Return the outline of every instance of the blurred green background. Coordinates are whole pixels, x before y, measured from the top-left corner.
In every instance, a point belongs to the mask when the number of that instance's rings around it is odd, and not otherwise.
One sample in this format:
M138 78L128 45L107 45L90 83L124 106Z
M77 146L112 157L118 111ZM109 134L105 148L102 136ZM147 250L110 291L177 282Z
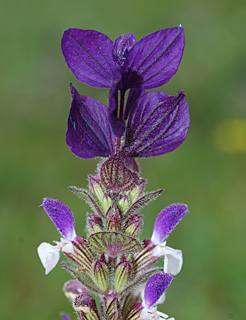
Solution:
M127 0L123 1L113 0L70 0L16 1L2 0L0 14L0 54L1 62L0 93L1 115L0 120L1 140L0 175L1 179L0 200L1 223L0 228L1 266L0 319L51 320L59 319L60 310L72 314L72 308L61 290L63 283L71 276L57 266L47 277L36 253L37 246L43 241L59 240L59 234L40 206L43 197L57 198L67 204L74 213L78 233L85 235L85 213L91 209L66 188L71 185L86 187L88 174L95 171L98 160L81 160L72 155L65 143L66 122L70 103L69 82L73 83L81 94L90 95L103 102L107 103L107 90L90 88L78 82L66 66L60 48L60 40L64 29L74 27L99 30L113 39L124 33L134 32L138 39L159 29L182 25L186 35L186 49L178 72L165 87L157 88L175 96L181 88L185 90L191 113L191 126L185 143L174 152L160 157L140 160L142 176L148 179L147 191L165 187L165 192L158 200L144 209L145 221L142 239L150 237L156 216L163 207L174 202L188 203L190 212L168 239L168 245L183 250L184 264L182 271L175 279L168 290L167 299L160 309L180 320L207 320L246 319L246 278L245 237L246 216L245 211L246 167L246 60L245 22L246 16L246 1L228 1L213 0L203 1Z

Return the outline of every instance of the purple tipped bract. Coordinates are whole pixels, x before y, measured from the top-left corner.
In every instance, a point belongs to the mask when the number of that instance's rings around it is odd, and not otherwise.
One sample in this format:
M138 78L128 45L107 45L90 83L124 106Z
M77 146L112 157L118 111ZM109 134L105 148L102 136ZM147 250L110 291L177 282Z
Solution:
M182 26L160 30L148 35L136 42L134 34L130 33L118 37L114 42L105 35L99 32L93 30L69 29L64 32L62 40L62 50L67 64L70 69L78 80L88 85L103 88L110 88L114 79L115 72L119 69L122 75L122 80L119 86L119 90L126 90L130 88L142 88L149 89L161 86L170 80L177 70L182 57L185 43L184 32Z
M108 122L108 108L104 105L91 97L79 95L75 88L71 85L72 100L69 118L68 119L68 127L66 135L66 140L67 144L73 153L79 157L84 158L92 158L98 156L106 157L111 155L113 152L113 139L110 126Z
M124 153L126 157L151 157L161 155L169 152L177 148L185 139L190 124L190 120L188 106L185 96L181 91L177 97L170 96L163 92L149 92L141 95L130 113L126 131L126 140L124 148Z
M147 308L149 308L156 304L159 299L170 285L173 279L172 275L164 273L159 273L152 275L148 280L145 287L144 294L144 302Z
M188 209L187 205L181 204L174 204L167 207L161 211L157 218L155 222L154 228L151 240L156 244L158 244L162 242L172 231L182 219L185 215L187 213Z
M156 88L163 85L169 81L178 69L183 53L185 42L183 27L174 27L176 28L163 29L148 35L137 42L130 50L123 68L123 82L125 88L138 88L142 87L146 89Z
M74 219L72 213L68 207L63 203L57 200L51 199L47 199L46 197L43 202L43 207L45 211L48 215L56 227L63 237L67 240L71 240L75 235L75 226Z
M114 74L115 65L112 54L113 45L113 41L103 34L93 30L83 30L73 28L75 29L69 29L64 32L61 45L62 45L62 50L67 64L70 69L78 80L90 86L102 88L110 88Z

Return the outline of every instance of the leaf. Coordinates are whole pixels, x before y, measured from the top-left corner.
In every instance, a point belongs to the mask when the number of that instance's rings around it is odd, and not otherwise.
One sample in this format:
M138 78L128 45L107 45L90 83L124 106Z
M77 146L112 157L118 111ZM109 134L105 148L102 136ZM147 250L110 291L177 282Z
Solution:
M91 206L93 210L95 210L100 216L104 217L104 215L101 210L97 203L89 193L87 190L74 186L70 186L69 189L70 190L80 198L87 202L87 204Z
M148 270L140 275L137 279L135 278L121 293L122 297L123 296L127 294L132 292L133 288L138 286L143 283L146 282L149 277L157 273L158 272L162 272L163 270L163 268L158 267L156 268L148 269Z
M67 270L69 272L84 286L89 290L94 292L95 293L100 293L100 290L97 289L91 279L89 278L85 272L78 272L76 269L75 265L71 262L63 262L59 264L60 267Z
M124 216L124 219L129 216L133 214L135 214L146 205L157 198L163 191L163 189L160 189L153 192L146 194L133 203L130 207L126 212Z

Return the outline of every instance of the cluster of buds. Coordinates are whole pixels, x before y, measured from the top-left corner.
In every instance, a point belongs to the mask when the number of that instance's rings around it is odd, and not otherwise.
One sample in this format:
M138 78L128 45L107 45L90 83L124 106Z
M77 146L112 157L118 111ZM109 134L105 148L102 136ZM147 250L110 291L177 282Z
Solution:
M64 293L71 302L78 318L85 320L105 320L174 319L158 311L156 306L165 300L165 292L171 283L174 275L178 274L182 266L182 251L166 247L166 239L188 211L187 205L181 204L173 204L163 209L157 217L151 238L143 241L140 238L142 223L141 209L161 194L162 189L149 193L145 191L146 180L140 177L136 157L152 157L172 151L184 141L189 125L188 105L182 92L176 97L169 96L163 92L145 92L145 90L159 86L167 82L177 70L184 49L184 35L182 26L158 31L136 42L133 34L125 34L112 42L107 36L92 30L68 29L64 34L62 41L62 48L67 64L79 80L91 86L109 88L109 108L90 97L80 95L71 84L72 102L68 122L67 143L71 151L80 158L105 157L98 167L97 175L89 176L88 188L69 187L71 191L90 205L92 212L87 214L87 237L82 237L76 233L73 215L69 208L60 201L52 199L44 199L43 204L44 209L62 236L61 241L55 241L55 246L44 242L38 248L38 253L47 275L59 261L61 252L68 258L67 262L59 263L61 267L69 271L75 279L64 284ZM164 257L163 267L155 267L154 264ZM63 320L70 320L69 315L62 314ZM130 89L126 103L124 95Z

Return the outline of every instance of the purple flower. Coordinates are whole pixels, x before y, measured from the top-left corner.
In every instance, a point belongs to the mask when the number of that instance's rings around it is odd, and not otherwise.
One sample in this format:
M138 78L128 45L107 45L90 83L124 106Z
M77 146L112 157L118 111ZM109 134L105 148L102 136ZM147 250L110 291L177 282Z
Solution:
M152 251L153 256L164 256L164 272L169 274L175 275L179 273L181 269L183 261L182 255L182 251L171 248L166 245L166 241L164 241L167 237L182 219L185 215L187 213L188 209L187 205L181 204L174 204L167 207L161 211L156 220L151 240L156 246L153 252Z
M156 305L162 303L164 299L165 292L170 285L173 279L173 278L170 274L162 273L158 273L153 275L148 279L143 294L143 302L142 304L144 308L143 309L141 313L141 319L147 320L151 320L166 319L169 317L165 314L157 311Z
M48 243L44 242L39 245L38 250L38 254L43 265L45 269L45 274L47 274L55 267L59 260L60 256L60 250L67 252L73 252L71 241L76 237L74 221L72 213L68 207L60 201L51 199L44 199L43 204L44 209L62 236L62 237L60 242L55 241L56 245L54 247Z
M78 80L88 85L101 88L111 88L117 72L120 73L119 89L125 91L130 88L140 88L149 89L161 86L170 80L177 70L183 53L185 41L184 36L184 31L182 27L176 27L160 30L148 35L136 42L134 34L132 33L125 34L117 38L114 42L105 35L99 32L93 30L69 29L64 32L62 40L62 50L67 64L70 69Z
M124 158L139 157L151 157L161 155L176 149L185 139L190 122L188 106L185 96L181 91L177 97L170 96L162 92L150 92L142 94L139 98L130 97L133 102L133 106L129 114L129 118L126 130L126 136L124 144L120 150ZM92 158L98 156L107 157L116 153L116 138L110 125L110 120L107 113L107 107L101 103L89 97L79 95L75 88L71 86L72 100L71 108L68 123L68 127L66 135L66 140L69 147L72 152L79 157L84 158Z

